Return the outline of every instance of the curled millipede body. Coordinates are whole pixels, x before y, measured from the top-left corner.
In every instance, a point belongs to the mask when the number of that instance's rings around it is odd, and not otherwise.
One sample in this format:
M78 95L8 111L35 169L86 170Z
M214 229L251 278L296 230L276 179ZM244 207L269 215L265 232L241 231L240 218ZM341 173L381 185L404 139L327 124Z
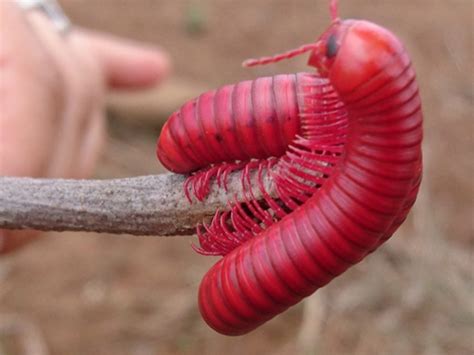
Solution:
M245 61L247 66L270 63L310 51L309 65L316 67L319 73L301 73L262 78L231 85L206 93L187 103L170 117L158 140L157 153L160 160L168 169L180 173L193 173L184 185L187 193L203 201L214 181L225 187L226 176L232 171L241 170L244 199L240 201L230 197L228 210L217 212L210 223L198 226L199 246L194 248L201 254L224 255L204 276L199 291L200 312L210 326L223 334L236 335L247 333L308 296L366 256L390 237L405 219L416 198L421 178L422 111L415 74L408 56L400 41L388 30L367 21L337 19L336 1L332 1L333 23L317 42L277 56ZM275 192L270 195L263 183L264 178L272 181Z

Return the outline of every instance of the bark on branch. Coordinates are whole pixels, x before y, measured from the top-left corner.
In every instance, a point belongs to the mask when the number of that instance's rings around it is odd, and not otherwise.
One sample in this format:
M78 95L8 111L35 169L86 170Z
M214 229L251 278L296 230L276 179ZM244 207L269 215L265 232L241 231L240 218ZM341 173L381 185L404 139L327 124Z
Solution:
M240 174L236 173L229 176L228 192L213 186L209 196L203 203L195 201L191 205L186 198L183 189L184 176L172 174L155 175L121 179L103 180L36 179L32 178L0 177L0 228L13 229L34 229L48 231L89 231L121 234L170 236L175 235L189 235L194 233L196 224L211 217L217 209L224 209L229 197L240 193ZM267 189L270 183L266 181Z

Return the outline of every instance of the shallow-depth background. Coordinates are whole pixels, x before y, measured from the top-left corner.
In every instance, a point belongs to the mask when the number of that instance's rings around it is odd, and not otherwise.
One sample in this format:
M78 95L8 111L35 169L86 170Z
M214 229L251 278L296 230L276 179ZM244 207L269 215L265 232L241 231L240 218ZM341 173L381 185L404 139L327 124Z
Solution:
M53 233L0 262L0 354L20 355L19 344L28 345L31 354L47 355L114 354L118 355L191 354L470 354L474 351L473 236L473 93L474 33L472 0L341 0L341 16L368 19L388 27L401 37L411 55L418 75L425 111L425 171L421 194L407 222L385 246L307 300L248 335L236 338L221 336L209 329L201 319L197 307L196 296L200 278L216 259L197 255L191 250L189 237L163 238L144 238L72 233ZM242 69L240 63L244 58L275 53L314 40L328 24L327 0L266 1L262 0L155 0L62 0L65 10L76 24L158 44L170 51L174 64L174 75L163 88L140 95L133 93L111 97L109 144L97 173L98 178L120 177L164 172L155 159L155 141L164 118L186 100L202 91L228 83L270 74L308 70L303 57L280 64L256 69Z

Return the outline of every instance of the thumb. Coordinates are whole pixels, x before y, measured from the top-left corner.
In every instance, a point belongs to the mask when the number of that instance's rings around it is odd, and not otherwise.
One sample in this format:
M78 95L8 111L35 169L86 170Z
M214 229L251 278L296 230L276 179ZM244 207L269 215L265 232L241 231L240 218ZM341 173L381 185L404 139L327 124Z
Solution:
M108 35L86 30L81 30L76 33L76 38L92 51L92 55L96 57L103 71L107 85L111 88L124 89L143 88L155 85L162 81L169 74L171 66L169 56L166 52L157 47L142 44Z

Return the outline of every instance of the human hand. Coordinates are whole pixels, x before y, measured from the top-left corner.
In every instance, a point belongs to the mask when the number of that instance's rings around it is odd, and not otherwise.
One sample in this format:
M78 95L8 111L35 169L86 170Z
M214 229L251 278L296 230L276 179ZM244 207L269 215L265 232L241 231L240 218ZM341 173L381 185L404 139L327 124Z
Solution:
M0 1L0 175L13 176L85 178L92 174L105 139L105 125L104 106L106 90L128 88L143 88L157 84L168 74L170 66L167 54L156 48L148 47L82 29L74 29L65 36L57 32L50 21L41 13L35 11L23 12L11 1ZM37 231L14 231L0 230L0 254L14 249L38 235Z

